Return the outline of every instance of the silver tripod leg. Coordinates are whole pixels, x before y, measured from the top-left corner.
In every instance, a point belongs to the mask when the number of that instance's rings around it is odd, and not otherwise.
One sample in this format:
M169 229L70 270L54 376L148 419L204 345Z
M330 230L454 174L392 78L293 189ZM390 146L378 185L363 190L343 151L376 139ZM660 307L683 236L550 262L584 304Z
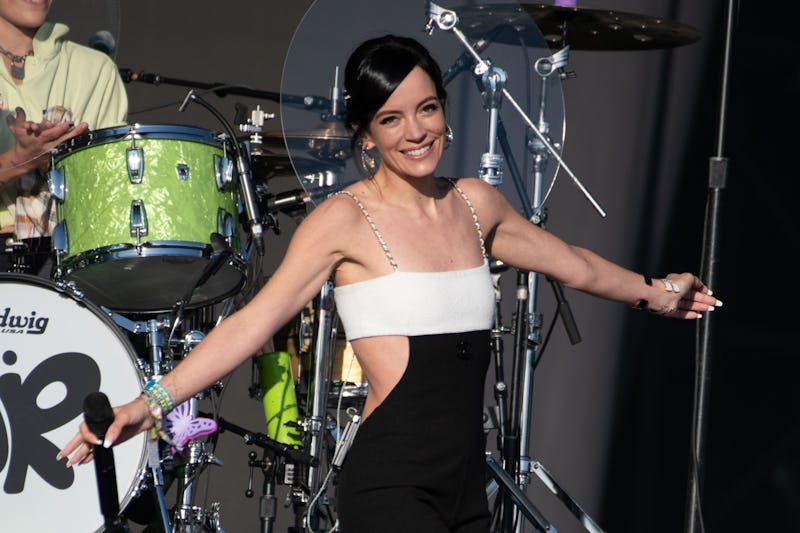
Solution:
M585 529L591 533L604 533L600 526L577 504L555 480L542 464L536 461L531 464L531 471L536 474L553 493L581 523Z
M551 524L547 520L536 508L531 501L527 499L524 492L516 485L514 480L500 465L491 454L486 454L485 458L489 473L496 482L502 486L522 514L542 533L557 533L556 528Z

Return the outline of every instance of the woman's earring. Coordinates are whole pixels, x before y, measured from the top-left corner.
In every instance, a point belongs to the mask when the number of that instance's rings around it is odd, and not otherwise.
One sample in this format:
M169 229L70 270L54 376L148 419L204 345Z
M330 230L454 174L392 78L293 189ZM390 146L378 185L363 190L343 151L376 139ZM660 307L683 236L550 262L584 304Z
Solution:
M446 125L445 142L445 149L449 148L449 147L452 143L454 140L454 133L450 125L448 124Z
M361 169L365 176L370 177L374 175L379 164L378 156L370 153L370 149L366 149L363 144L359 141L358 146L360 153Z

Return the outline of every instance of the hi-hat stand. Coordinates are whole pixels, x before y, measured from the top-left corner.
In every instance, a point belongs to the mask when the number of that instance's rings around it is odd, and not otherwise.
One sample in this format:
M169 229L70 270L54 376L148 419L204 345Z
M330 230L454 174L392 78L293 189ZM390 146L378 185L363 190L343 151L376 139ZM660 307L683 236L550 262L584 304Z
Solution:
M553 477L537 462L532 464L527 454L529 445L533 374L541 339L542 316L536 308L539 285L538 274L517 271L517 306L514 332L515 340L509 413L500 413L503 469L491 456L487 454L487 467L494 480L503 490L500 509L502 533L522 532L523 516L541 531L555 531L525 495L530 473L534 472L591 533L601 533L601 529L555 481ZM508 101L536 136L529 144L534 154L534 182L532 207L528 207L526 198L521 199L526 216L533 223L543 227L545 220L545 213L542 207L542 186L544 169L551 156L556 159L602 217L606 214L565 163L548 136L549 128L545 115L547 78L567 64L568 48L536 62L536 71L542 80L538 124L534 124L517 103L506 88L507 75L503 70L483 60L458 27L458 15L429 1L426 29L431 34L436 26L441 30L450 31L462 42L475 61L474 75L480 78L479 88L484 98L484 106L490 113L488 152L481 157L480 178L496 187L502 183L502 156L496 153L497 139L505 140L505 132L499 117L499 109L503 99ZM559 302L559 312L573 341L577 343L580 339L559 284L551 280ZM500 397L505 401L506 385L500 382L495 388L501 391ZM507 143L501 142L501 148L513 162ZM517 191L524 191L524 187L517 182Z

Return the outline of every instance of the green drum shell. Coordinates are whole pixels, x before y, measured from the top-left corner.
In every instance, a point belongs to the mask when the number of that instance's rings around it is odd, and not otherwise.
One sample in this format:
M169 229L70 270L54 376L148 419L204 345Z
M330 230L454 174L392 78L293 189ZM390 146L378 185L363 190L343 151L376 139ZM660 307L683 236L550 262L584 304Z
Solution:
M65 153L54 156L52 168L64 175L64 198L57 208L58 223L66 228L68 250L58 254L57 277L74 282L96 303L121 311L158 311L170 309L183 294L188 282L196 281L212 256L211 233L221 233L220 216L227 214L232 222L233 232L227 240L233 256L189 301L192 306L205 305L230 295L243 287L245 269L238 237L238 198L235 180L221 191L217 184L216 169L220 158L232 159L212 132L190 127L136 125L94 131L86 138L80 138ZM131 183L127 166L127 152L132 146L143 151L141 183ZM147 235L131 235L131 204L137 200L142 202L147 222Z

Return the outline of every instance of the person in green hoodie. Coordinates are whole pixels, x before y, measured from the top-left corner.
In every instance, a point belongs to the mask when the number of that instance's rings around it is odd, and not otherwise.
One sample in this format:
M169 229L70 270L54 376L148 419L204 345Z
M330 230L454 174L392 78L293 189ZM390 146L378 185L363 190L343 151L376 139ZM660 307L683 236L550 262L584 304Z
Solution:
M3 62L0 71L0 154L0 233L13 235L14 239L28 239L49 235L52 228L51 204L44 177L48 161L43 155L59 144L89 130L120 125L127 121L128 97L114 60L102 52L73 42L65 38L70 29L64 24L46 20L53 0L0 0L0 58Z

